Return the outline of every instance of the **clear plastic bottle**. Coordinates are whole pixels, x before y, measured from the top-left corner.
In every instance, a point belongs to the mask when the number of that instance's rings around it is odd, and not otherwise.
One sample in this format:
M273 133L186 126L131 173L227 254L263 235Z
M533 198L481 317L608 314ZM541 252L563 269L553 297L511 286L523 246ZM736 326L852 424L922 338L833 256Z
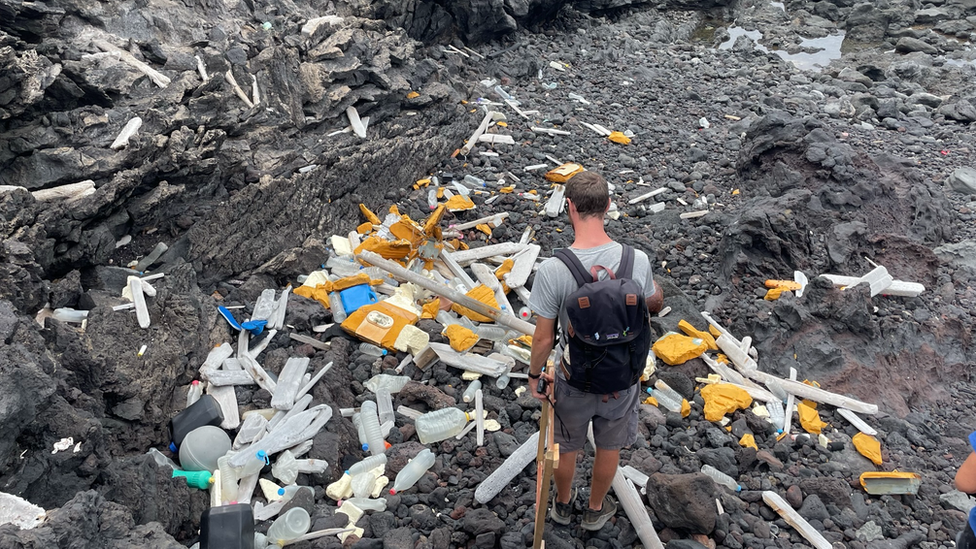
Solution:
M62 322L75 323L82 323L87 317L90 311L84 310L77 310L72 308L65 307L54 309L53 314L53 318Z
M349 475L354 476L363 472L370 471L378 467L386 465L388 459L385 453L374 456L370 456L352 465L347 472Z
M464 392L462 396L463 402L468 403L473 401L477 390L481 389L482 385L481 380L473 380L469 385Z
M384 356L388 353L387 350L372 344L364 342L359 345L358 349L364 354L371 356L377 357Z
M268 543L281 546L306 534L310 527L310 517L307 511L300 507L294 507L276 519L268 529L267 538Z
M340 509L343 504L347 503L351 504L364 511L369 510L381 512L386 510L387 506L387 501L383 499L355 498L356 497L338 501Z
M474 330L479 338L495 341L506 341L509 330L505 327L492 325L480 325Z
M384 389L390 392L391 394L399 392L411 379L409 376L395 376L387 374L378 374L366 381L363 385L368 389L376 393Z
M475 190L479 190L486 187L486 182L482 179L469 174L464 176L461 183L470 188Z
M380 389L377 393L377 401L378 419L380 424L381 434L384 438L386 437L395 424L395 415L392 398L390 391L386 389Z
M391 495L411 488L426 472L433 465L435 460L435 456L430 449L424 449L403 468L397 475L394 481L394 486L390 491Z
M471 192L469 188L462 184L456 181L452 181L453 186L460 196L469 196Z
M428 190L427 198L427 202L429 209L433 210L437 208L438 203L437 194L437 187L431 186Z
M385 445L378 419L376 403L372 401L364 401L361 407L360 417L367 440L371 454L375 456L385 453Z
M265 450L258 450L246 461L239 474L239 478L245 478L258 473L263 469L265 465L269 464L269 459Z
M369 451L369 446L368 441L362 421L362 417L361 412L355 412L352 417L352 421L357 430L358 436L361 446L362 451Z
M203 387L199 380L193 380L188 390L187 394L186 403L186 407L189 407L200 399L203 393Z
M445 327L455 324L460 324L459 320L455 316L448 312L443 310L438 310L436 317L436 321L440 324Z
M339 292L333 292L329 294L330 309L332 313L334 323L342 323L347 317Z
M657 380L655 383L655 389L666 394L671 401L676 401L680 404L684 399L683 395L682 395L673 389L662 380Z
M682 400L675 400L672 394L656 389L647 388L647 392L658 401L659 406L664 408L670 411L677 412L681 411Z
M497 389L502 390L508 387L510 383L510 377L508 374L508 370L506 372L498 376L495 383Z
M779 400L772 402L767 402L765 405L769 413L769 420L777 429L779 433L783 432L785 421L785 411L784 404Z
M458 434L472 418L469 414L457 408L451 407L423 414L415 420L416 431L421 443L428 444L445 440Z
M277 491L278 496L280 496L282 502L286 502L292 499L298 492L300 490L304 488L311 490L311 488L294 484L290 484L280 488Z
M514 97L503 89L500 85L496 85L493 89L498 96L503 100L512 101L518 104Z
M377 476L371 471L364 471L352 476L351 481L351 486L355 497L360 498L368 498L370 495L376 482Z
M238 493L238 474L236 470L228 464L229 456L225 455L218 459L218 469L220 473L219 477L222 503L232 503L237 501Z
M701 467L701 473L713 479L716 483L726 487L736 492L741 491L741 486L730 476L718 470L710 465L706 464Z

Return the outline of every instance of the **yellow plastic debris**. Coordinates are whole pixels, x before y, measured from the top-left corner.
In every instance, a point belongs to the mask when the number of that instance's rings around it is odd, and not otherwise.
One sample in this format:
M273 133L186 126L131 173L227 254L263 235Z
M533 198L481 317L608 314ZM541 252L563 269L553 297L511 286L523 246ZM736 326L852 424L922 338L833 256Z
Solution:
M354 253L358 254L365 250L373 251L386 259L402 259L407 257L412 250L411 242L403 240L391 241L374 236L371 236L363 241L356 249Z
M512 342L525 348L530 349L532 346L533 340L531 335L524 334L514 339L510 340Z
M508 194L514 192L515 188L514 184L513 186L509 186L500 188L498 192L504 194Z
M862 433L858 433L851 439L858 452L872 461L876 465L882 465L883 462L881 452L881 446L879 441L873 437Z
M895 494L916 494L920 486L922 478L918 473L910 472L896 472L865 472L860 475L860 484L868 494L876 495Z
M361 235L367 234L372 232L374 225L369 222L364 222L357 227L357 233Z
M361 203L359 206L361 212L367 220L374 225L379 225L382 223L378 216L363 204Z
M700 393L705 402L704 413L707 421L719 421L728 413L749 407L752 402L752 398L744 389L728 384L716 384L703 387Z
M629 138L621 132L617 131L614 131L606 138L611 141L616 143L626 145L631 143L631 139Z
M422 308L422 312L421 319L432 319L436 318L437 312L439 311L441 302L440 298L434 298L434 299L424 304Z
M507 127L508 125L506 122L502 121L497 121L496 124L497 125L501 127Z
M425 221L423 229L424 234L431 238L439 239L441 234L440 223L446 210L446 206L442 204L437 207L428 217Z
M822 421L817 410L817 404L810 400L803 400L797 404L797 409L801 425L808 432L814 434L820 434L821 430L829 424Z
M652 345L652 349L656 356L669 365L678 365L697 357L704 353L708 348L708 344L699 338L694 338L681 334L670 332L659 339Z
M738 189L734 189L731 194L734 195L738 195L740 194L740 190Z
M466 293L467 296L477 300L496 309L499 307L492 290L484 285L480 285ZM452 310L457 313L463 315L476 322L491 322L493 319L455 303L452 306Z
M301 296L318 301L325 308L330 308L329 299L329 294L332 288L331 283L329 284L318 285L314 287L306 286L301 286L293 290L294 293Z
M655 397L649 397L644 400L644 404L647 404L659 407L659 404Z
M487 224L478 224L475 228L483 233L489 237L493 236L492 235L492 228Z
M771 288L767 290L763 300L770 301L778 300L781 296L784 291L787 291L782 288Z
M342 322L341 326L344 331L361 339L388 349L393 349L398 336L405 325L413 325L420 319L418 315L389 303L387 299L376 303L362 306L352 313Z
M413 99L419 97L420 95L419 93L415 91L412 91L408 93L406 97L409 99Z
M514 260L510 259L506 259L494 272L494 274L498 280L503 281L504 279L504 275L510 273L514 266Z
M444 330L444 334L448 337L451 347L458 352L464 352L468 350L478 342L479 338L474 332L467 328L458 324L453 324L448 326Z
M581 165L574 163L567 163L561 165L546 173L544 177L546 180L558 183L564 183L577 174L583 171L584 169Z
M708 346L708 350L716 351L719 350L714 337L709 332L698 330L685 320L680 320L678 326L678 328L689 337L702 339Z
M469 210L475 208L475 205L471 199L465 196L457 194L451 197L445 204L446 208L452 212Z
M752 448L758 451L758 447L755 441L754 435L748 433L743 435L738 442L740 446L745 447Z
M356 286L364 284L368 284L372 281L367 273L361 273L356 275L340 278L332 283L332 291L339 291Z
M680 412L682 417L685 418L689 416L691 409L690 404L686 398L682 400L681 408Z
M788 291L793 291L798 290L802 287L801 284L791 280L783 280L769 279L765 281L765 288L777 288L782 289Z
M436 198L441 200L444 196L444 192L445 188L443 187L437 187L436 192Z

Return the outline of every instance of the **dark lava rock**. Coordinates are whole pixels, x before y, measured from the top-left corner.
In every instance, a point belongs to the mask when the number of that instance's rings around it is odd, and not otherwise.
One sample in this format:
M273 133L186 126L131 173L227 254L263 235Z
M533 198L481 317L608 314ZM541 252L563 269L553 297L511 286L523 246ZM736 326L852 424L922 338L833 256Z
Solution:
M715 500L719 493L717 486L712 479L701 473L674 475L656 473L650 476L646 487L648 503L659 520L668 527L686 529L694 533L710 534L714 528L717 515Z

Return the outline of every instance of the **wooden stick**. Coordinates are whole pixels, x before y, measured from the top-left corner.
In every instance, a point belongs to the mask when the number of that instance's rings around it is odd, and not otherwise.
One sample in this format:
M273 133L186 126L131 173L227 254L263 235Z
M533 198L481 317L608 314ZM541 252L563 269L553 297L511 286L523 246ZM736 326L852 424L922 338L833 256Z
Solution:
M551 445L553 434L551 417L553 413L552 406L546 401L542 402L542 414L540 418L540 433L539 442L537 454L537 474L535 523L533 543L533 549L542 549L546 512L548 508L548 503L550 487L550 477L554 460ZM550 449L546 453L546 444L550 445Z
M162 74L143 62L138 60L131 54L123 49L119 48L104 40L99 39L95 39L91 42L97 47L103 51L119 55L121 60L134 67L144 74L158 86L164 88L171 83L171 79Z

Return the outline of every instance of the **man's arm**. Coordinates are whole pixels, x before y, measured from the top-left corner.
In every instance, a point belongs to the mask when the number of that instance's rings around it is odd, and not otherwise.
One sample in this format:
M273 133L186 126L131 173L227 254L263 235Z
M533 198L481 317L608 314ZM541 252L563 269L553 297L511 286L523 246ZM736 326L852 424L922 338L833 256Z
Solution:
M539 378L531 378L540 374L545 366L548 358L555 344L555 338L556 320L537 316L535 329L532 340L532 346L529 373L529 386L532 396L545 400L547 395L537 392ZM547 372L547 380L551 381L551 372ZM551 388L551 382L547 386Z
M645 299L649 313L657 313L662 310L664 301L663 300L663 291L660 285L656 284L654 293Z

